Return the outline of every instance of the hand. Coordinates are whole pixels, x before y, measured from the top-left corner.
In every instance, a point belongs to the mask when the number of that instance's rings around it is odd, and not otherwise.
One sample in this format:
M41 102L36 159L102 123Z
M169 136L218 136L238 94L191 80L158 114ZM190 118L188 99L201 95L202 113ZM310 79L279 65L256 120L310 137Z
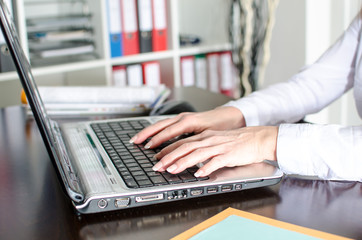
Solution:
M130 142L137 144L141 144L149 137L153 136L151 140L144 146L147 148L154 148L166 141L186 133L199 133L209 129L212 130L223 130L239 128L245 126L245 121L243 115L237 108L231 107L220 107L213 110L199 113L183 113L171 118L160 121L146 128L133 137Z
M195 174L196 178L206 176L218 169L224 167L231 167L245 165L260 162L264 160L276 160L276 148L278 131L278 127L272 127L247 127L234 130L220 131L207 130L197 135L180 140L170 145L159 152L155 157L161 160L154 166L153 170L158 171L167 171L173 174L179 173L187 168L195 165L199 163L206 162Z

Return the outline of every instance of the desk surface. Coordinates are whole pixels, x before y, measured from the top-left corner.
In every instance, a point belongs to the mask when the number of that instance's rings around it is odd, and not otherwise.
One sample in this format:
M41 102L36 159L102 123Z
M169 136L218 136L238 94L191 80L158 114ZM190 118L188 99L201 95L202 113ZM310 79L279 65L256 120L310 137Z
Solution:
M23 109L19 107L10 107L0 110L0 239L153 239L168 239L188 229L227 208L232 207L295 224L352 238L362 239L362 184L353 182L335 182L298 179L286 176L279 184L274 186L200 198L145 207L124 210L110 213L78 216L76 215L68 198L64 195L37 128L34 122L26 119Z

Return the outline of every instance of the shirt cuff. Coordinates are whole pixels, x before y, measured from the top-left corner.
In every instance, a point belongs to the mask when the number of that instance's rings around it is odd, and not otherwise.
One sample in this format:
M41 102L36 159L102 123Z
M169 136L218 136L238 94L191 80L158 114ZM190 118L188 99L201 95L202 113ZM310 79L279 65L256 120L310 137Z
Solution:
M289 174L295 174L304 175L315 176L313 163L311 160L310 151L308 151L306 146L308 146L310 139L311 124L281 124L279 127L277 143L277 158L279 167L284 173Z
M245 120L246 126L259 126L260 124L260 122L258 116L257 107L253 104L245 100L241 99L240 100L232 101L229 102L223 105L224 106L229 106L234 107L238 109L242 112L243 115Z

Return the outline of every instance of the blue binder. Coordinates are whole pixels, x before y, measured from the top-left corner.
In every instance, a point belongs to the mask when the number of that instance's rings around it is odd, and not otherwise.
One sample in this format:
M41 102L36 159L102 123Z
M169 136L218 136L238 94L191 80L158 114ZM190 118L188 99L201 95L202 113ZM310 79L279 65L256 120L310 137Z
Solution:
M107 0L108 24L109 37L110 47L110 53L112 58L119 57L123 55L122 36L121 12L120 0Z
M121 34L111 34L110 32L109 36L110 38L110 42L111 56L112 58L119 57L123 55L122 48L122 39Z

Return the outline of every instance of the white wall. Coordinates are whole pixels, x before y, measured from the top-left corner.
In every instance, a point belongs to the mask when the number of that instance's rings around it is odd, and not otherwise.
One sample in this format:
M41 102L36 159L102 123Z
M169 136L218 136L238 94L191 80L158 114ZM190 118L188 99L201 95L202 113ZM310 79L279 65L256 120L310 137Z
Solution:
M280 0L275 14L275 20L270 46L270 59L264 75L264 84L259 87L265 87L274 83L286 81L288 79L300 69L305 63L305 17L305 1L295 0Z
M343 32L362 5L362 0L347 0L343 1L339 0L307 0L303 1L297 0L280 0L276 15L276 19L271 42L271 57L265 73L265 80L263 88L271 84L288 80L293 74L297 73L302 66L313 63ZM356 112L351 92L350 92L327 108L316 114L307 116L305 120L318 123L334 123L348 125L360 124L361 121Z

